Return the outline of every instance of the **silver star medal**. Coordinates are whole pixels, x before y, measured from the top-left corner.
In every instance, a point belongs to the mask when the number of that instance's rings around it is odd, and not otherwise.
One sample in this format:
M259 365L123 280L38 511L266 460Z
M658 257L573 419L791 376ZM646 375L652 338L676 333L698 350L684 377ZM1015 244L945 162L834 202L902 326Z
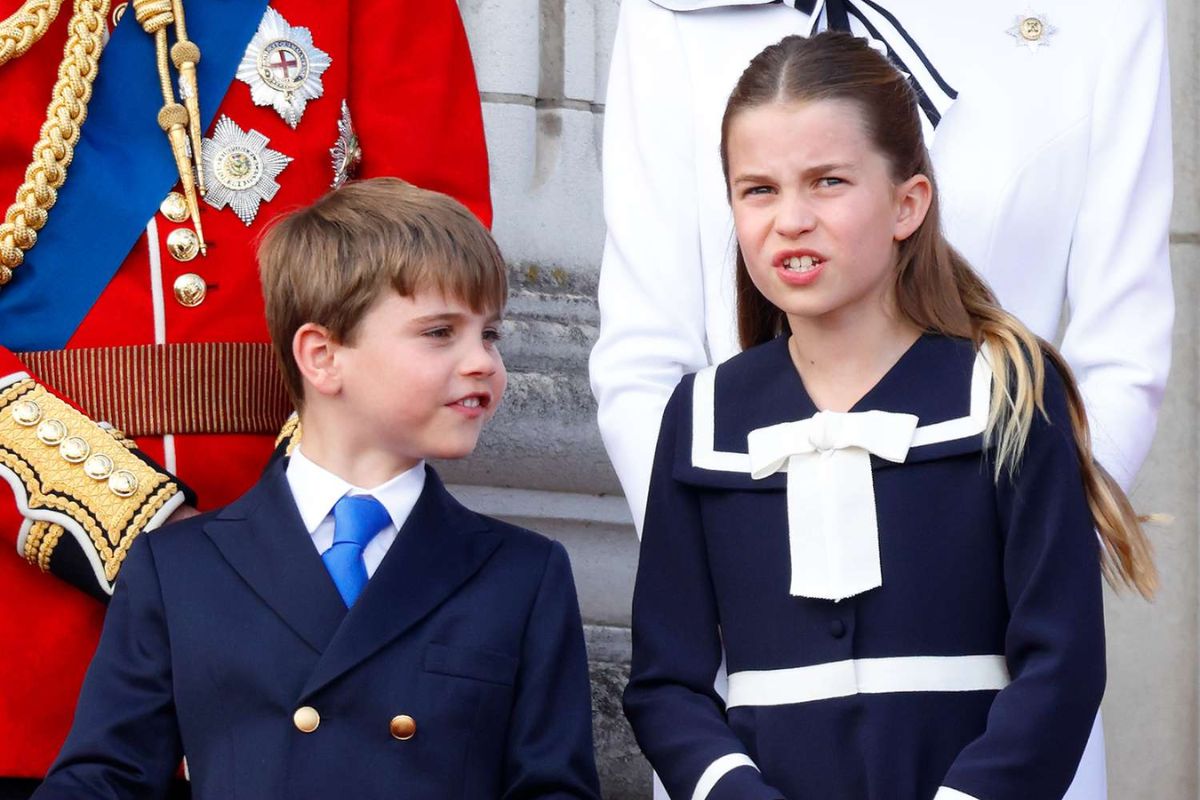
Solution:
M1041 47L1049 45L1049 39L1059 30L1049 23L1046 15L1027 10L1025 13L1017 15L1013 26L1006 31L1009 35L1014 37L1017 46L1024 46L1032 51L1036 51Z
M347 102L343 100L341 108L341 116L338 122L338 128L339 134L334 146L330 150L334 175L331 188L338 189L351 177L355 174L362 158L362 152L358 137L354 131Z
M323 95L321 76L331 63L330 55L314 47L311 31L304 27L292 27L275 9L268 7L257 31L246 50L235 76L250 86L252 101L259 106L272 106L290 127L296 128L308 102Z
M248 226L252 223L262 202L272 200L280 188L275 179L293 159L267 147L269 139L255 130L245 131L223 114L216 124L212 137L202 140L202 158L206 174L214 177L204 198L207 203L219 210L229 205L238 217Z

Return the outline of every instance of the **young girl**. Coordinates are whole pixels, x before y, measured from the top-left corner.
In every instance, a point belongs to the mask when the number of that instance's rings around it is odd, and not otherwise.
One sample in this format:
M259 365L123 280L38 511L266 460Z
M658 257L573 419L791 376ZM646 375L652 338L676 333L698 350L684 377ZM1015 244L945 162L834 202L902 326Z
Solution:
M745 353L683 380L664 413L653 473L633 609L634 654L625 707L639 741L673 798L832 800L1059 800L1070 783L1104 691L1104 645L1100 572L1150 595L1156 579L1145 538L1126 496L1092 458L1082 403L1063 359L1008 314L940 233L937 194L913 93L906 80L864 41L844 34L786 38L754 58L730 97L723 120L721 152L738 241L738 333ZM724 652L730 678L725 702L712 687Z

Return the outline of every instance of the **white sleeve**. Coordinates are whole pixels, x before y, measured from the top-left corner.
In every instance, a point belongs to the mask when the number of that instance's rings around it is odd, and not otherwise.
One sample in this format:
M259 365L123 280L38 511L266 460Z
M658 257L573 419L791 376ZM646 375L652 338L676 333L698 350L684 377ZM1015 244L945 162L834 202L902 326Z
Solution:
M608 230L598 287L601 331L590 358L590 381L598 403L598 422L603 439L640 533L660 419L669 396L682 375L708 365L704 320L704 295L697 206L697 188L690 78L674 14L643 0L625 0L621 4L606 101L603 148L604 211Z
M1171 118L1164 12L1161 0L1119 4L1119 24L1109 25L1110 39L1104 44L1095 88L1087 178L1069 255L1067 287L1070 315L1061 350L1078 378L1092 428L1096 458L1127 489L1150 448L1170 363L1174 305L1168 250L1172 189Z

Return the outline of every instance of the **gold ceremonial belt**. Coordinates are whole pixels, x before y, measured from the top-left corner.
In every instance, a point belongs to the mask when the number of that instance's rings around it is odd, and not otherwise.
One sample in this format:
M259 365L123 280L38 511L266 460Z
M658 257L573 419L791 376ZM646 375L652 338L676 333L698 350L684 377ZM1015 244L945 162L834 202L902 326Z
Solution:
M269 344L261 343L203 342L40 351L15 354L38 380L58 391L97 420L106 421L130 436L174 434L219 434L226 433L277 434L293 408Z

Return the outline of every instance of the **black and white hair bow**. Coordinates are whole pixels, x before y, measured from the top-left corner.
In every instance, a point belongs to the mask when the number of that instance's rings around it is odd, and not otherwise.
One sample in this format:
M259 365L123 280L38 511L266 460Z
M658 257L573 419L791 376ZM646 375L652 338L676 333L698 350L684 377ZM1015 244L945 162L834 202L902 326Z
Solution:
M942 76L916 41L905 29L899 19L876 0L652 0L655 4L674 11L690 11L723 7L783 4L811 17L810 35L825 29L846 31L867 39L908 79L916 94L926 125L927 139L931 139L934 130L959 94Z

